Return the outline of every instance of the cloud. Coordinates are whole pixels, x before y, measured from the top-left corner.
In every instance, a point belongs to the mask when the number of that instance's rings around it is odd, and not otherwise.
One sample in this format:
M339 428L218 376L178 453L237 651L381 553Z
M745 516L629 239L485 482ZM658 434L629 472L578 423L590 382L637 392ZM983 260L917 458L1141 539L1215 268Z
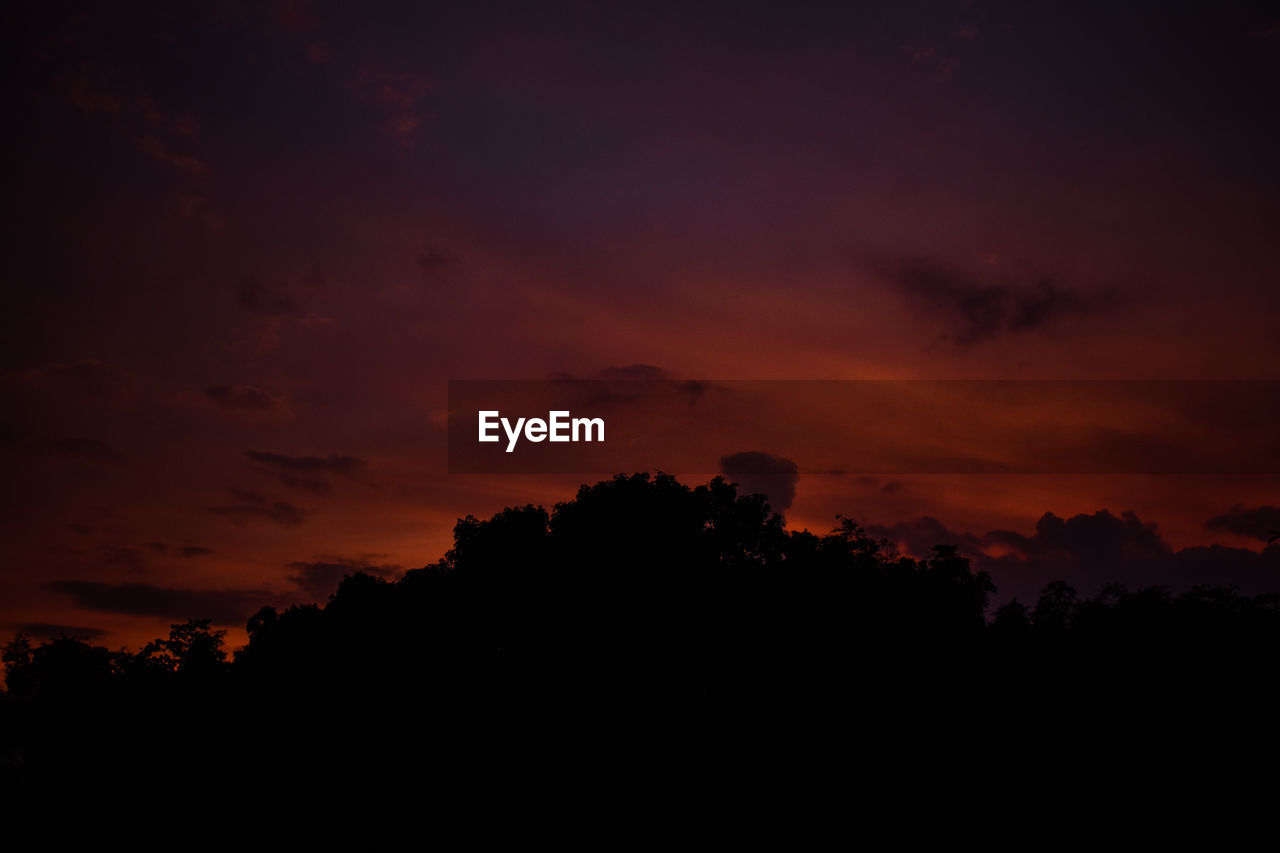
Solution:
M781 513L790 508L795 498L798 475L797 464L790 460L761 451L745 451L724 456L719 460L722 473L732 481L738 483L742 494L765 494L772 511Z
M270 283L248 276L243 276L236 293L238 303L246 310L252 313L272 317L299 316L304 313L304 308L292 293L288 283L281 281Z
M992 281L928 259L911 259L894 263L877 265L909 303L944 318L953 328L942 336L963 349L1002 337L1045 328L1072 318L1079 319L1104 310L1112 300L1112 295L1090 296L1068 289L1052 278L1044 277L1028 282Z
M305 456L297 457L269 452L248 450L245 455L254 461L284 470L305 473L334 473L352 477L367 465L366 461L355 457L332 454L328 457L314 456Z
M417 258L417 265L424 272L430 274L460 262L460 258L449 250L429 245Z
M69 77L66 82L66 97L69 102L84 113L102 116L133 142L138 150L157 161L174 167L195 178L210 172L207 164L196 156L175 151L175 143L188 146L198 134L198 124L192 114L169 112L161 108L137 82L130 82L114 68L105 66L94 69L87 69Z
M288 474L281 474L278 479L281 484L287 487L306 491L318 496L326 497L332 495L334 489L331 481L321 478L296 477Z
M951 530L933 516L923 516L915 520L898 522L892 525L870 524L864 528L867 535L874 539L886 539L898 547L901 552L920 558L930 557L934 545L955 545L960 553L973 559L985 557L982 540L970 533L963 533Z
M888 495L896 494L904 488L904 484L900 481L894 480L883 482L878 477L866 475L859 475L854 477L854 481L860 485L878 489L882 493ZM842 475L846 472L838 469L829 471L826 473Z
M1107 510L1100 510L1091 515L1079 514L1065 520L1047 511L1037 523L1033 536L1025 536L1012 531L997 530L989 532L985 538L988 542L1010 546L1026 556L1033 557L1061 554L1082 560L1105 561L1163 558L1172 554L1173 549L1160 535L1155 523L1143 523L1133 511L1124 511L1118 517Z
M35 622L29 622L18 625L19 632L37 639L50 640L66 637L81 639L88 641L97 640L106 636L108 632L102 629L92 627L72 626L53 623Z
M353 479L368 465L361 458L332 454L328 457L314 456L297 457L268 452L249 450L244 455L261 466L264 471L274 476L285 486L303 490L319 495L330 495L333 490L333 485L326 475L333 474Z
M419 131L434 116L421 105L423 100L435 85L426 77L410 72L371 67L364 67L359 70L349 87L359 99L377 105L386 116L382 124L383 131L405 154L413 148Z
M287 412L289 407L282 399L260 388L244 385L215 385L204 389L203 396L224 410L235 412L256 413Z
M199 546L184 546L179 551L179 555L184 558L191 558L210 555L214 553L213 549Z
M122 566L134 572L141 572L144 566L144 554L140 549L107 545L101 545L98 550L101 555L101 560L105 565Z
M325 558L317 561L309 562L297 561L287 565L295 572L287 578L310 598L323 601L335 591L344 577L358 572L362 572L386 578L392 577L401 571L402 566L386 564L374 564L365 559Z
M653 365L636 363L620 367L611 366L597 372L596 378L611 380L665 380L674 378L674 374L667 370Z
M211 590L161 587L143 583L126 583L120 584L66 579L48 582L43 586L50 591L67 596L79 606L89 610L138 616L161 617L176 620L195 618L208 618L220 624L241 624L260 607L279 598L265 590L253 589L233 589Z
M1280 508L1266 505L1247 509L1237 504L1228 512L1217 516L1206 522L1206 527L1211 530L1227 532L1258 539L1265 542L1271 539L1275 532L1280 530Z
M1033 535L1026 536L1010 531L992 531L984 538L988 545L1009 548L1009 553L980 560L978 565L991 574L1003 591L1031 600L1049 580L1060 579L1085 590L1113 581L1133 587L1160 585L1182 590L1197 585L1235 585L1250 593L1280 591L1280 547L1267 548L1262 552L1221 546L1175 549L1161 536L1155 523L1143 522L1133 511L1124 511L1118 516L1104 509L1090 515L1081 514L1065 519L1048 512L1038 521Z
M207 511L215 515L229 519L241 526L261 522L270 522L286 527L296 527L306 522L311 512L288 503L279 501L269 504L246 504L209 507Z
M1000 601L1015 597L1027 602L1036 600L1042 588L1052 580L1062 580L1083 591L1096 590L1109 583L1121 583L1133 588L1158 585L1181 591L1197 585L1219 586L1234 585L1251 594L1280 590L1280 545L1267 548L1261 552L1219 545L1174 549L1161 535L1156 524L1142 521L1133 511L1123 511L1118 515L1104 509L1091 514L1079 514L1065 519L1046 511L1030 534L995 529L981 536L949 529L936 518L925 516L914 521L864 526L869 537L889 539L905 553L918 558L928 557L934 544L952 544L970 560L974 571L986 571L998 586Z
M194 156L173 151L167 143L152 135L141 135L136 138L135 142L140 150L160 162L165 163L188 173L193 176L199 176L209 172L209 167L203 161Z

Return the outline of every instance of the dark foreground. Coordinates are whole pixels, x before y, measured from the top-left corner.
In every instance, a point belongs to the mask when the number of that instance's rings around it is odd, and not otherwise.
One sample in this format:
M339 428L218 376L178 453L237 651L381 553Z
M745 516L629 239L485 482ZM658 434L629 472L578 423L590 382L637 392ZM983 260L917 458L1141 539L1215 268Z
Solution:
M1203 588L1184 593L1114 588L1085 601L1064 585L1051 585L1032 608L1013 603L984 618L992 583L946 547L924 562L896 556L847 520L827 536L786 532L758 498L740 498L720 480L692 489L661 475L621 477L589 487L551 512L528 506L457 524L454 549L442 561L389 582L364 574L348 577L325 605L262 610L249 621L250 644L229 661L209 623L192 621L137 654L117 653L67 637L32 649L21 637L6 647L7 692L0 696L0 773L7 786L39 794L103 785L145 792L180 786L214 790L324 789L332 795L395 786L426 794L487 799L653 796L690 800L805 792L840 798L865 788L917 797L981 795L985 803L1057 792L1125 797L1141 790L1200 791L1256 775L1273 790L1280 649L1280 598Z

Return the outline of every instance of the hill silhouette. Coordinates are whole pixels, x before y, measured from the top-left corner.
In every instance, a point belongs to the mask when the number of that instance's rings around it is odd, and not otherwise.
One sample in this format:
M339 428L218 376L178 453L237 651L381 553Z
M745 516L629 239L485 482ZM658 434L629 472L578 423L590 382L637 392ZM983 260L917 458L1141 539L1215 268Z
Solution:
M43 793L97 778L151 785L158 779L198 779L212 786L324 784L341 787L402 778L421 791L514 797L581 790L756 791L779 785L837 790L854 776L877 787L971 785L975 772L1019 787L1030 778L1046 785L1087 777L1100 786L1200 772L1230 773L1246 759L1222 735L1248 739L1248 762L1274 750L1273 696L1280 641L1280 595L1246 597L1232 589L1200 588L1175 596L1159 587L1131 591L1115 586L1084 600L1063 583L1050 584L1031 607L1015 601L986 616L994 584L951 547L939 546L927 560L902 556L845 517L826 535L787 530L759 495L741 496L721 477L693 488L666 474L638 474L590 484L552 510L527 505L456 523L453 547L440 561L392 580L362 572L346 576L326 604L262 609L248 621L249 644L229 658L222 633L196 618L135 653L114 651L68 636L35 646L19 635L4 648L6 690L0 697L0 771L9 785Z

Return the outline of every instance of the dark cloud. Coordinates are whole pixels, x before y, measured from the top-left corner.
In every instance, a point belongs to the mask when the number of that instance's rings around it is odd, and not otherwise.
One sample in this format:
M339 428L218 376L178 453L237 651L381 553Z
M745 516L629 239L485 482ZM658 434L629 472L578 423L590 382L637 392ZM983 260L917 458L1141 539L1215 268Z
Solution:
M459 263L460 259L453 253L447 250L432 246L425 249L417 258L417 265L424 272L429 274Z
M1240 505L1234 505L1229 512L1217 516L1206 522L1206 527L1211 530L1228 532L1261 540L1265 542L1269 541L1280 528L1280 508L1266 505L1246 509Z
M1118 517L1107 510L1100 510L1091 515L1079 514L1065 520L1048 511L1037 523L1035 533L1029 537L1012 531L994 530L986 535L987 542L1012 547L1025 556L1032 557L1061 554L1077 559L1092 561L1125 561L1169 557L1173 549L1160 535L1155 524L1142 522L1133 511L1124 511Z
M675 378L672 373L662 368L651 365L637 363L620 367L611 366L599 371L595 377L601 379L652 380L662 380Z
M1142 521L1132 510L1117 514L1104 510L1089 514L1079 514L1066 519L1045 512L1031 534L996 529L981 536L949 529L938 519L926 516L913 521L864 526L869 537L892 541L902 552L918 558L928 557L935 544L952 544L971 561L974 570L987 571L998 587L997 603L1015 597L1023 601L1034 601L1048 582L1061 579L1085 593L1098 590L1108 583L1121 583L1133 588L1158 585L1181 591L1197 585L1234 585L1251 594L1280 590L1280 545L1267 548L1261 552L1218 545L1175 550L1161 535L1156 524Z
M1037 524L1034 534L1027 536L1010 531L992 531L984 538L987 545L1010 549L1002 556L979 559L977 565L990 573L1005 596L1016 594L1020 598L1032 600L1049 580L1062 579L1085 591L1113 581L1135 587L1162 585L1177 590L1199 585L1235 585L1249 593L1280 591L1280 548L1269 548L1260 553L1251 550L1217 545L1176 550L1161 536L1155 523L1143 522L1133 511L1124 511L1118 516L1104 509L1091 515L1083 514L1064 519L1047 512Z
M389 578L399 573L402 567L388 564L375 564L363 559L329 558L311 562L297 561L287 566L295 572L287 578L312 600L324 600L335 591L344 577L358 572L362 572L382 577Z
M294 457L275 453L249 450L244 454L254 461L285 471L304 473L332 473L352 477L366 466L366 462L359 458L334 454L327 457L311 456Z
M205 397L220 407L229 411L252 412L267 412L285 410L286 406L281 399L262 389L245 385L219 385L206 388L203 392Z
M80 523L72 523L65 525L69 530L80 535L88 535L94 533L94 528L88 525Z
M165 553L167 549L166 543L155 541L153 542L143 543L143 547L144 547L156 553Z
M120 465L125 461L124 456L100 440L79 438L68 438L64 439L45 439L29 442L25 446L28 451L39 456L109 465Z
M278 478L281 484L290 488L299 489L320 496L330 496L333 492L333 485L330 481L320 478L297 477L286 474L280 474Z
M28 622L18 626L18 631L35 639L50 640L65 637L81 639L88 641L98 640L106 636L108 632L102 629L91 627L74 626L51 623L37 622Z
M144 554L139 549L133 548L104 545L98 548L103 563L107 565L121 566L135 572L142 571L144 564Z
M982 540L970 533L963 533L951 530L933 516L923 516L915 520L899 522L892 525L871 524L864 528L867 535L874 539L886 539L895 545L903 553L919 558L930 557L934 545L955 545L962 555L977 559L986 556L982 550Z
M251 313L277 317L302 315L303 307L293 295L287 283L281 282L270 284L254 278L243 277L237 292L237 300L241 306Z
M235 589L209 590L160 587L143 583L128 583L118 584L66 579L45 583L45 589L70 597L78 606L94 611L183 620L193 618L208 618L220 624L241 624L260 607L277 599L264 590Z
M699 380L684 380L676 383L676 390L678 394L687 399L690 405L695 405L703 396L716 387L712 383Z
M214 553L213 549L199 546L184 546L179 551L180 556L184 558L191 558L210 555Z
M232 488L227 491L238 501L242 503L258 506L264 506L269 503L269 499L265 496L255 491L244 489Z
M1043 277L1030 282L990 281L962 270L925 259L912 259L882 268L908 302L945 318L955 329L943 335L962 348L993 340L1001 336L1039 329L1067 318L1080 318L1103 309L1105 300L1067 289L1053 278Z
M745 451L724 456L719 460L721 471L731 481L738 483L742 494L765 494L772 510L781 514L790 508L795 498L798 470L796 462L761 451Z
M249 450L244 454L285 486L310 492L317 495L327 496L333 492L333 485L326 475L332 474L353 478L368 464L363 460L355 457L334 455L328 457L312 456L296 457L273 453Z
M311 512L285 502L278 501L269 505L261 504L249 504L209 507L207 511L215 515L229 519L240 525L261 522L270 522L286 527L296 527L306 522Z

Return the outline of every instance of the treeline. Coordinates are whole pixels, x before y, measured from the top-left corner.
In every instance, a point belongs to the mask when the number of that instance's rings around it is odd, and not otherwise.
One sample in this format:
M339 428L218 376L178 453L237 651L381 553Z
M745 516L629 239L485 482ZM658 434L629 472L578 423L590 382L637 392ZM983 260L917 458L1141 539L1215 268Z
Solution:
M855 767L887 780L942 773L1055 749L1055 767L1099 774L1100 767L1159 767L1188 758L1185 742L1229 722L1235 732L1249 732L1255 750L1271 747L1280 643L1280 596L1247 597L1228 589L1108 589L1085 599L1063 584L1051 584L1033 606L1012 602L986 616L994 584L948 546L923 561L900 555L845 518L826 536L786 530L758 496L740 496L720 478L694 489L662 474L623 476L588 486L552 511L530 505L457 522L454 546L441 561L391 581L361 573L347 577L324 606L265 608L248 620L249 644L230 657L209 621L189 621L137 653L115 652L69 637L33 646L20 636L4 647L6 692L0 698L0 761L7 781L38 791L94 775L145 781L178 776L231 785L263 780L346 784L409 772L416 785L440 791L566 790L600 785L757 786L782 777L813 782ZM1194 757L1206 768L1240 755L1205 748Z

